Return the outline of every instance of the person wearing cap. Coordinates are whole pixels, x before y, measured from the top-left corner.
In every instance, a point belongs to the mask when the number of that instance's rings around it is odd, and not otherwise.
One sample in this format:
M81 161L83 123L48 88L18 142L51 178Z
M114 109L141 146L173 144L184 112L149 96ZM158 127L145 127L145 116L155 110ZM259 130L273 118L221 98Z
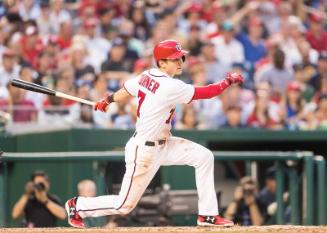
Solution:
M58 34L61 22L71 22L72 20L72 18L69 12L64 8L64 4L65 4L64 0L49 0L50 4L50 14L49 16L50 20L51 30L54 34Z
M66 209L68 216L68 223L72 226L78 228L84 228L83 219L87 217L95 217L109 215L127 215L135 208L143 193L161 166L178 165L187 165L195 167L195 176L199 198L198 204L199 214L196 223L200 226L226 227L235 225L232 221L227 220L219 215L216 191L214 187L214 158L212 152L204 147L191 141L171 135L171 124L177 104L189 103L195 100L212 98L219 95L233 84L239 84L243 82L243 77L236 73L228 74L221 82L201 87L190 85L172 77L182 74L182 66L188 52L182 49L180 43L174 40L166 40L158 43L153 50L153 54L157 67L145 71L139 75L126 81L121 89L112 94L107 94L94 105L96 111L106 112L113 102L123 102L135 96L138 101L137 109L136 130L127 143L125 149L125 155L126 169L119 195L108 195L92 198L76 197L69 199L66 203Z
M256 85L261 82L269 82L271 85L273 93L277 102L279 102L280 98L287 89L287 84L294 79L291 70L286 67L285 62L286 56L284 52L280 49L277 49L274 51L272 64L267 65L259 71L256 74L254 78Z
M215 49L215 45L210 41L205 41L201 49L201 52L200 57L202 60L205 71L206 69L207 82L210 83L214 83L219 81L227 74L231 67L230 65L227 65L220 60L222 59L217 59L216 56Z
M327 32L324 28L324 18L323 18L319 15L315 14L311 14L309 24L310 25L305 35L308 42L310 43L311 47L319 52L322 52L323 50L327 50Z
M300 84L296 81L292 81L288 84L287 88L286 97L284 105L284 111L286 111L285 118L287 127L292 130L297 129L298 127L298 122L304 118L305 116L304 110L305 102L304 98L302 94L302 90Z
M275 166L270 166L272 167L267 168L265 172L265 186L260 190L258 195L257 198L263 218L264 218L264 225L269 225L276 224L276 216L275 216L277 208L276 195L277 182L276 181L276 170ZM290 223L290 209L287 205L286 207L283 216L286 223ZM288 202L288 192L285 192L283 195L284 202Z
M234 63L243 63L245 60L244 53L244 49L241 43L235 39L235 29L233 24L229 21L224 21L221 26L221 31L222 29L221 35L211 40L215 46L215 50L216 58L226 65L231 65Z
M106 61L107 57L107 55L109 52L112 46L110 42L97 33L97 27L99 22L97 18L90 18L85 21L83 25L84 33L86 37L86 45L85 43L88 53L88 59L95 70L97 72L101 70L101 64Z
M17 77L19 73L20 68L17 62L16 54L15 53L12 49L6 47L2 53L2 64L0 64L0 87L6 87L8 83L13 77Z
M35 68L37 67L38 57L42 51L44 47L44 43L42 39L39 35L38 33L38 29L36 25L32 23L30 23L25 26L24 35L20 38L21 54L22 58L25 63L30 65Z
M264 24L260 18L256 15L252 14L253 9L259 6L253 6L254 2L249 2L242 8L233 15L229 20L233 25L242 25L242 22L245 21L246 25L247 32L245 32L243 28L236 28L237 31L236 38L242 45L244 49L245 60L250 63L251 66L254 67L254 64L264 57L266 56L266 49L264 45L263 37L265 30Z
M316 126L320 129L327 129L327 94L325 93L324 93L320 95L318 100L317 109L315 113L315 116L317 120L318 126Z
M25 21L32 20L36 20L40 15L40 7L38 3L36 1L32 0L22 0L18 7L19 14L22 18Z
M324 79L327 79L327 50L323 50L325 51L321 51L318 58L317 71L312 77L309 81L309 84L314 87L315 91L321 91L322 83Z
M133 70L134 64L138 57L137 53L133 50L129 49L125 40L121 37L116 37L112 42L112 47L108 55L108 59L102 63L101 67L101 71L107 73L107 77L110 81L109 85L111 90L116 91L119 87L119 80L125 80L130 74Z

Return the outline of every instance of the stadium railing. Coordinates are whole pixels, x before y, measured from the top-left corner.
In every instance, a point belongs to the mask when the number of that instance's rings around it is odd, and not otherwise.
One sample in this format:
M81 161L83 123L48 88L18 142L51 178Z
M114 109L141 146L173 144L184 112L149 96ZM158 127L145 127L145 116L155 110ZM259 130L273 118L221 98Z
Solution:
M289 152L267 151L227 151L225 152L214 152L215 160L220 161L245 161L246 165L252 162L269 161L274 161L276 164L276 179L277 183L276 200L278 205L276 217L277 224L285 224L283 215L285 206L283 198L286 177L288 177L288 188L290 195L291 217L291 223L297 225L297 224L314 225L314 216L317 216L317 224L321 225L326 224L326 202L325 198L326 188L326 164L324 158L321 156L314 157L312 152L306 151ZM85 161L124 161L124 153L121 151L103 151L99 152L52 152L30 153L3 153L1 160L3 164L2 172L0 172L0 226L5 226L9 213L7 186L8 178L8 164L18 162L29 162L34 161L43 162L60 161L64 162ZM303 183L303 190L302 201L300 201L300 193L301 181L300 177L302 177ZM315 203L315 193L317 193L317 205L318 209L314 209ZM296 165L299 163L303 164L300 170ZM316 171L317 181L314 180ZM315 192L315 183L316 185L317 192Z

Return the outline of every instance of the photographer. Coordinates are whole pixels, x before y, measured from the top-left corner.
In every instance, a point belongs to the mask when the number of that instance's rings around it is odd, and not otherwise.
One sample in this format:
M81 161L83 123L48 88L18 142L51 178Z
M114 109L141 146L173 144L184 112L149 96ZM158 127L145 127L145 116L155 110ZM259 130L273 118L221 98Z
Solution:
M225 213L225 218L232 220L237 224L244 226L257 225L262 225L263 220L256 197L256 187L254 181L249 177L243 177L240 182L240 186L238 186L235 190L234 196L234 200L229 204Z
M16 202L12 211L12 217L15 219L19 217L24 213L25 217L24 226L29 227L52 227L56 226L56 218L62 219L62 220L66 218L66 214L64 209L60 203L60 199L56 196L49 193L48 194L50 186L48 175L43 171L37 170L32 174L31 179L25 186L25 191L21 198Z

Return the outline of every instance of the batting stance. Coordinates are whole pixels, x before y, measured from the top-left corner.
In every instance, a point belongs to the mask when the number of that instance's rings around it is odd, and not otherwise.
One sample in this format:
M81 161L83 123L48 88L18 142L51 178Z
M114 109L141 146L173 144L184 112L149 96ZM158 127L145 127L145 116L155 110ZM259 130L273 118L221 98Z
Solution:
M182 73L182 65L188 52L182 49L179 43L173 40L165 40L155 46L153 53L158 68L149 69L138 76L125 82L124 87L111 95L107 95L95 105L95 110L105 112L110 103L123 101L131 97L138 97L136 131L126 144L125 151L125 157L126 169L119 195L110 195L94 197L74 197L66 202L66 210L68 214L68 221L71 226L79 228L84 228L83 218L110 215L126 215L132 211L155 174L161 166L178 165L188 165L195 167L196 181L198 196L198 209L199 213L197 221L198 226L216 226L220 227L233 226L234 223L219 216L217 200L214 185L214 158L212 152L201 145L185 139L172 136L170 132L171 126L171 120L177 104L186 104L198 99L208 99L220 94L231 85L243 82L243 77L236 73L228 74L224 80L218 83L200 87L195 87L172 77Z

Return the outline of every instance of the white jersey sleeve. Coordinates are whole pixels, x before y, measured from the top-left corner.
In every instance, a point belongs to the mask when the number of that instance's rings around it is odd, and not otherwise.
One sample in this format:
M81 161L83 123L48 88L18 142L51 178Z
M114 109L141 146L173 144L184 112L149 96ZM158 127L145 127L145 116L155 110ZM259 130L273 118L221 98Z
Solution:
M183 103L185 104L190 103L194 95L195 89L193 85L187 84L180 80L176 79L171 79L172 82L169 88L168 93L168 97L171 103L174 104L178 104Z
M139 76L136 77L128 80L124 83L124 87L129 94L135 97L136 95L137 97L137 93L139 88L138 80L139 82Z

